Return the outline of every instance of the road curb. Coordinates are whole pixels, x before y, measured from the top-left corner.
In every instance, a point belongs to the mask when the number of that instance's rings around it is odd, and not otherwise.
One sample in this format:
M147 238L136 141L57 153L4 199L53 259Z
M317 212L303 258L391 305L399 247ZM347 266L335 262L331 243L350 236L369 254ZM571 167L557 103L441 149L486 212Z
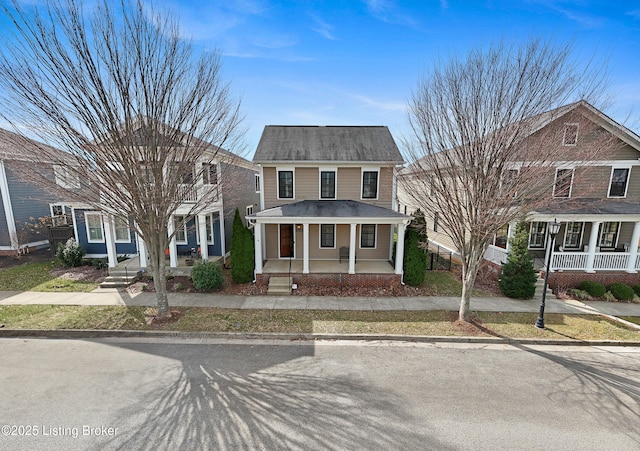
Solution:
M497 337L445 336L403 335L345 334L250 333L246 332L198 332L164 331L112 330L70 330L6 329L0 329L0 338L43 338L66 339L115 338L170 338L193 339L228 339L302 341L318 341L322 340L333 341L339 340L352 341L387 341L429 343L455 343L498 344L547 345L640 347L640 341L602 340L540 339L517 339Z

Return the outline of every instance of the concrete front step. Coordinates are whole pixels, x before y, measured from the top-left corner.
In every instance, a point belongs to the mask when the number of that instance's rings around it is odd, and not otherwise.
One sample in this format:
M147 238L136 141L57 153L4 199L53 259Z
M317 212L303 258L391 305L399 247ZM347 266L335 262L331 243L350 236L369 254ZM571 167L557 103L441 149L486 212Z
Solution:
M110 276L106 277L104 281L100 283L100 288L113 288L126 287L130 285L136 279L137 275L123 276Z
M266 294L273 295L291 295L291 288L293 281L292 277L270 277L269 282L269 286Z

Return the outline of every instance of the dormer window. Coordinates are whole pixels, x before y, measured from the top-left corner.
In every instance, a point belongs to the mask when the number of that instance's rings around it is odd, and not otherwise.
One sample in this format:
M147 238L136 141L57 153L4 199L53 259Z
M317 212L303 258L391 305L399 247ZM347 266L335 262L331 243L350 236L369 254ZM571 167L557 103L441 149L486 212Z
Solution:
M612 171L608 197L626 197L630 168L613 168Z
M565 124L563 143L564 146L574 146L577 144L578 130L578 124Z

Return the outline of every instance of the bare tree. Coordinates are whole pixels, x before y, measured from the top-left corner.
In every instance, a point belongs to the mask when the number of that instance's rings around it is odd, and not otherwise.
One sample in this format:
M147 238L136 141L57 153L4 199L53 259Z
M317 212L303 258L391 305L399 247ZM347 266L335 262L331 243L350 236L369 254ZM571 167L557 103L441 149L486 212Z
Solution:
M193 44L180 36L177 22L167 14L160 14L145 2L123 0L114 7L109 0L102 1L90 11L85 11L81 0L48 0L34 7L24 8L15 0L11 6L4 4L4 10L14 25L13 37L4 47L0 60L1 83L5 89L3 115L24 133L35 135L50 145L65 150L54 152L50 146L39 146L37 158L54 164L56 178L32 163L24 173L69 199L91 204L108 214L132 218L136 230L146 243L155 282L159 316L169 315L165 273L165 251L173 234L169 224L176 209L189 200L190 209L185 220L199 212L218 195L219 184L202 184L203 177L210 176L208 164L221 157L229 162L234 156L221 148L234 148L239 141L239 102L234 101L222 76L219 56L214 52L195 53Z
M552 123L574 105L566 106L568 102L593 98L602 91L606 79L603 67L591 63L579 64L572 58L572 45L556 46L537 40L532 40L522 47L508 47L502 44L490 46L486 51L473 50L463 59L453 58L437 65L422 79L409 104L409 119L413 134L405 142L411 164L403 170L400 182L405 194L413 205L437 217L440 226L461 254L463 287L459 315L460 320L467 320L471 293L484 253L497 231L507 223L520 219L550 198L538 194L557 183L547 169L563 159L561 146L564 130ZM599 144L589 147L590 156L584 155L586 161L605 147L601 139L593 139ZM586 134L599 134L595 128Z

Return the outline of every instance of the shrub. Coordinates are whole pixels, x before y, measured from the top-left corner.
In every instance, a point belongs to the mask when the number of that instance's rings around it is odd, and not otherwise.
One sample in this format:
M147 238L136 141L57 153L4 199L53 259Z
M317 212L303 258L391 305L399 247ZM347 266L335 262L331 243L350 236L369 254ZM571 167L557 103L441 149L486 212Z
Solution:
M616 300L615 296L610 292L608 290L602 297L605 301L610 302L615 302Z
M528 299L533 297L535 292L537 276L532 259L528 252L528 231L523 223L517 224L514 236L510 239L510 249L507 261L503 266L499 279L499 285L501 290L504 295L511 298Z
M579 284L578 289L585 291L594 297L604 297L606 290L605 286L601 283L594 281L584 281Z
M64 245L62 243L58 244L57 256L64 266L70 267L74 267L82 265L82 258L84 254L84 249L78 244L74 238L69 238Z
M636 295L640 297L640 285L636 285L632 288Z
M253 280L255 264L254 245L253 233L248 228L243 225L238 209L236 209L233 224L231 246L230 250L232 266L231 271L233 281L237 283L247 283Z
M584 301L589 301L593 299L593 297L587 292L583 290L573 288L568 290L567 293L569 295L573 298L577 300Z
M219 264L211 262L197 262L192 269L192 277L194 288L198 290L211 290L220 288L224 282L222 271Z
M426 275L426 266L427 260L426 251L419 246L419 234L415 229L408 228L405 243L404 268L404 282L411 286L418 286L423 283Z
M618 282L608 284L606 288L617 300L624 301L632 300L634 296L634 290L626 284Z

